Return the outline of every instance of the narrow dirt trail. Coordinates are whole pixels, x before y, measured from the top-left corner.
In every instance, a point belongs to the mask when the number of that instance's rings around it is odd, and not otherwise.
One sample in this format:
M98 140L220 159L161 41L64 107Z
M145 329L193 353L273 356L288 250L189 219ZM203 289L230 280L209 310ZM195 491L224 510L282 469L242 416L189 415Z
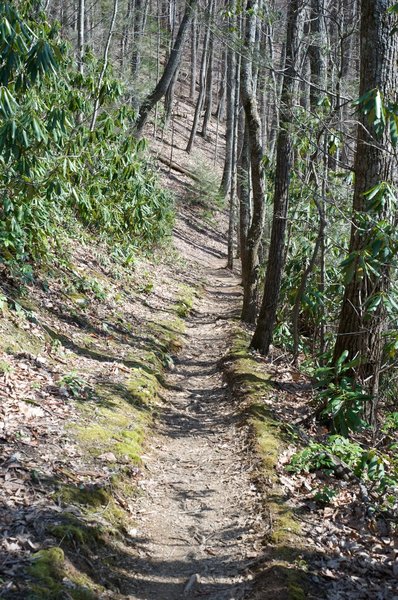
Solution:
M139 545L141 558L134 575L135 587L132 598L151 600L169 600L200 597L212 600L250 598L250 576L245 575L245 563L256 555L260 548L261 519L258 515L258 496L250 481L246 431L223 384L218 362L226 352L231 313L235 312L240 292L237 279L224 269L225 261L215 243L208 239L200 244L181 231L179 245L183 244L185 255L192 251L203 269L207 284L187 324L186 342L167 381L172 387L159 420L159 432L147 461L149 476L143 483L145 493L139 503L140 539Z

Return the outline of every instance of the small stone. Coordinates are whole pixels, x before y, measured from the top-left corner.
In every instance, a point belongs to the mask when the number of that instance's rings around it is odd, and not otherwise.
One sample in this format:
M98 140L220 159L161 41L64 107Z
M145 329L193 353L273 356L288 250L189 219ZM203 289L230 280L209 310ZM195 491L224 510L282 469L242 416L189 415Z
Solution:
M198 585L196 584L200 584L200 578L199 574L196 573L191 576L186 585L184 589L184 595L186 596Z
M106 452L98 456L98 459L103 461L106 462L117 462L117 459L113 452Z

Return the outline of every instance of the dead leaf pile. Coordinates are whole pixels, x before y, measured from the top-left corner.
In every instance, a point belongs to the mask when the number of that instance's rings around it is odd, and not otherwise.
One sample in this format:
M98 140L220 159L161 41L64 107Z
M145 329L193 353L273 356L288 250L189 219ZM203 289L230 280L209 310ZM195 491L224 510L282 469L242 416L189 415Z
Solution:
M286 356L274 349L271 361L266 363L265 368L271 375L271 381L276 393L271 392L265 402L279 421L286 424L287 429L295 435L298 444L291 444L281 453L277 470L280 482L290 503L300 516L302 529L311 541L311 550L308 558L314 582L326 590L326 597L330 600L351 600L355 599L382 600L398 600L398 541L396 524L372 511L372 506L365 502L358 482L347 477L339 478L328 476L323 472L291 473L285 469L295 452L312 441L323 443L327 430L315 421L313 405L313 393L311 382L289 363ZM322 506L315 498L316 491L331 482L338 493L328 506Z

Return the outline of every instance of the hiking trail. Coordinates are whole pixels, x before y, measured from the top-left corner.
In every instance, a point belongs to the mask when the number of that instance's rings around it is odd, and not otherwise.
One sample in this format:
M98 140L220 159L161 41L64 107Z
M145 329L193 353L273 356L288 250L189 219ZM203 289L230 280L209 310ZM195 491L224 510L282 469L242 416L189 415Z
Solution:
M181 254L197 261L199 271L205 278L206 284L188 320L184 346L175 360L175 368L167 377L169 390L159 416L157 429L146 457L147 476L142 483L144 493L138 502L137 515L139 529L137 547L140 557L136 562L136 571L132 575L134 590L131 598L150 600L169 600L200 597L209 600L236 600L250 597L251 577L245 566L261 552L261 515L258 509L259 495L250 478L251 465L246 429L222 378L219 362L227 351L231 318L236 315L240 293L238 278L225 268L226 258L222 240L180 221L175 233L176 245Z

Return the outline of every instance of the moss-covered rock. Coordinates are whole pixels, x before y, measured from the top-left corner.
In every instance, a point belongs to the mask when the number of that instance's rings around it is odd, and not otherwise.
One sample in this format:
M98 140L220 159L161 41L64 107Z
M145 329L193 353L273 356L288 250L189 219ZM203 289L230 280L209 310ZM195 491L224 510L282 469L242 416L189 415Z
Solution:
M28 570L29 574L32 578L32 582L27 591L27 598L30 600L63 600L67 597L71 597L74 600L94 600L98 597L99 587L93 584L89 577L82 573L79 573L65 558L63 550L58 547L53 547L41 550L33 555L32 559L32 563Z

